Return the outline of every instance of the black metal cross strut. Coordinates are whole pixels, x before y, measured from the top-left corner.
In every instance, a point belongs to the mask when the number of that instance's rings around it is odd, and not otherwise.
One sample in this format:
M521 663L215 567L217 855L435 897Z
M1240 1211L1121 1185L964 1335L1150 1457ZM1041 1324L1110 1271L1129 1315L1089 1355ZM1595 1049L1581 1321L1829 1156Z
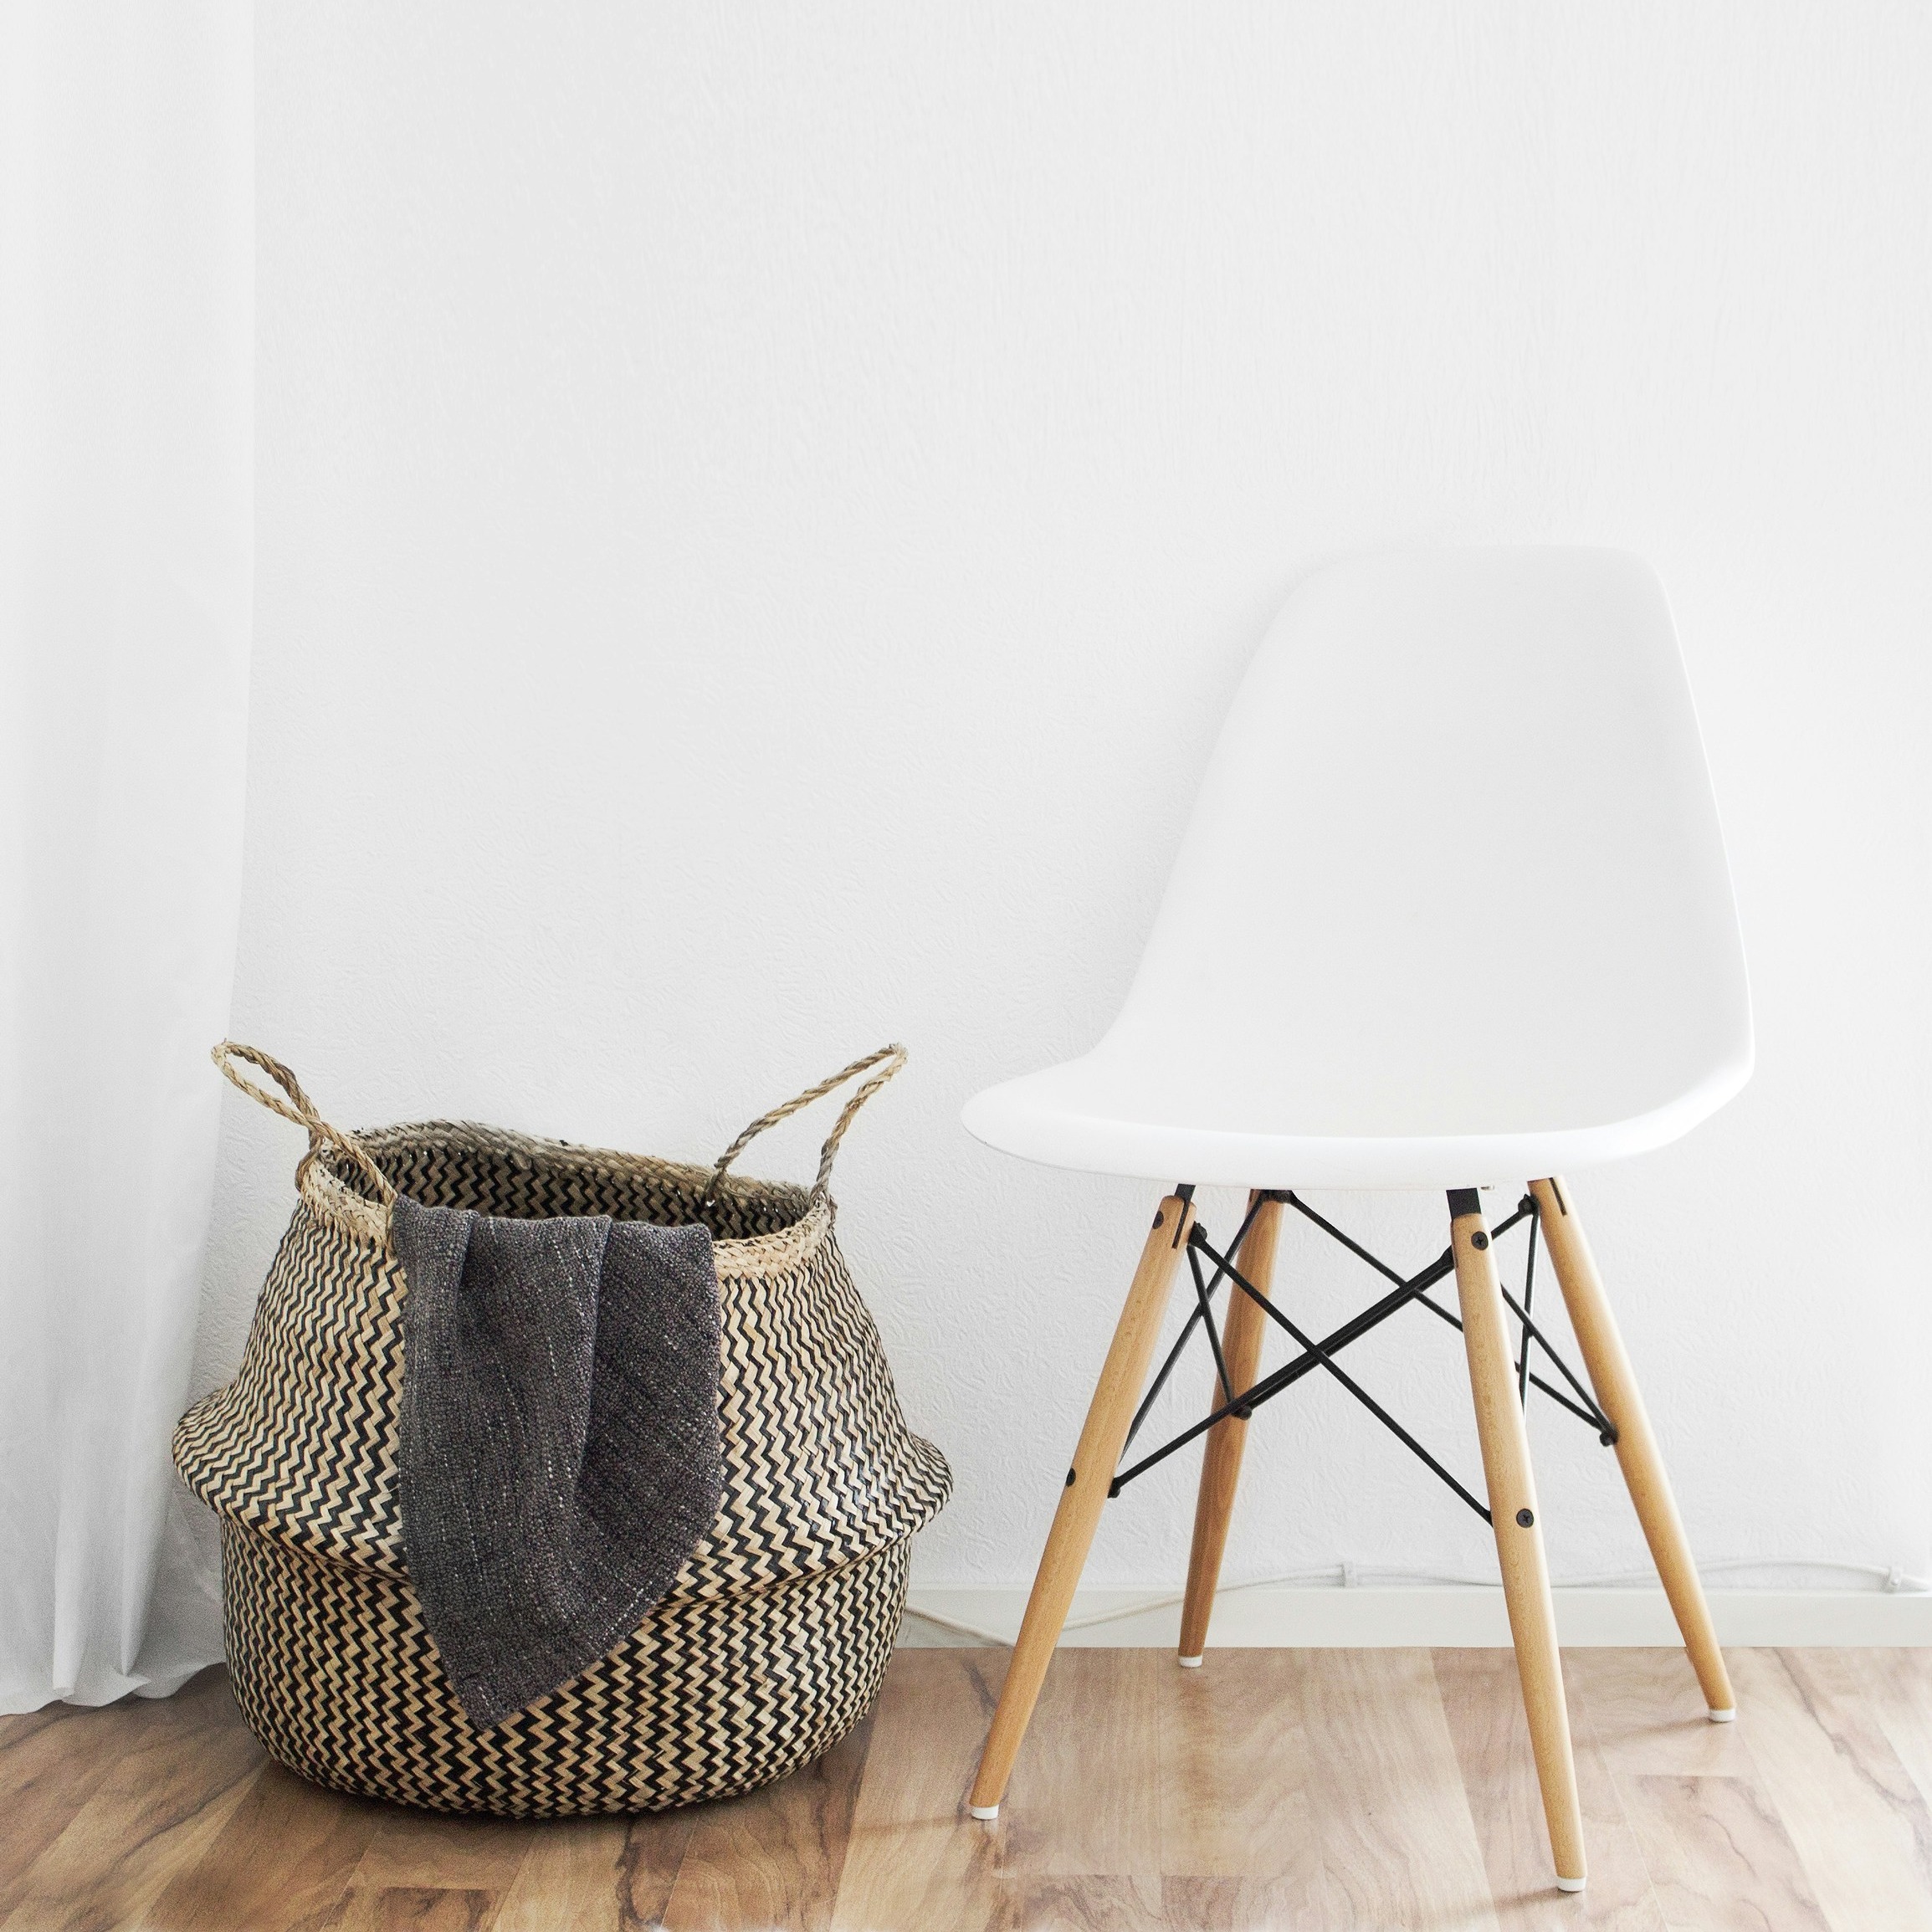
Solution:
M1227 1253L1217 1250L1199 1222L1190 1232L1187 1254L1197 1302L1134 1417L1126 1440L1130 1446L1198 1325L1205 1326L1223 1401L1211 1413L1112 1478L1109 1497L1229 1416L1246 1420L1259 1407L1319 1367L1326 1371L1487 1523L1491 1514L1484 1504L1335 1361L1335 1355L1413 1302L1459 1330L1460 1318L1431 1299L1428 1290L1455 1271L1453 1251L1448 1249L1415 1275L1405 1279L1288 1190L1257 1191ZM1291 1207L1392 1284L1391 1291L1320 1341L1309 1337L1272 1299L1248 1281L1233 1263L1263 1202L1275 1201ZM1591 1395L1532 1318L1535 1258L1540 1237L1540 1212L1533 1196L1524 1195L1514 1212L1489 1232L1494 1241L1526 1221L1530 1224L1521 1302L1504 1287L1502 1296L1519 1325L1520 1340L1516 1366L1519 1400L1532 1385L1596 1430L1602 1444L1614 1445L1617 1433ZM1231 1386L1212 1302L1224 1279L1250 1299L1293 1340L1299 1353L1238 1396ZM1566 1394L1530 1367L1531 1346L1539 1347L1572 1393ZM1214 1266L1212 1279L1204 1273L1203 1258ZM1191 1198L1191 1186L1177 1191Z

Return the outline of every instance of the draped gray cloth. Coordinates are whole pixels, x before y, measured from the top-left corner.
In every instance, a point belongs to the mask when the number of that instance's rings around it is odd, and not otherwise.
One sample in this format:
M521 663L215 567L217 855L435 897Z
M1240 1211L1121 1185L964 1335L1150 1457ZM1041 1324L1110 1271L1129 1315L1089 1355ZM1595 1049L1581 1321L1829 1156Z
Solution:
M701 1226L668 1228L601 1217L514 1220L396 1199L392 1242L407 1273L398 1490L405 1555L443 1666L473 1724L490 1727L587 1668L634 1629L668 1587L718 1514L721 1478L717 1407L720 1348L718 1295L709 1230Z

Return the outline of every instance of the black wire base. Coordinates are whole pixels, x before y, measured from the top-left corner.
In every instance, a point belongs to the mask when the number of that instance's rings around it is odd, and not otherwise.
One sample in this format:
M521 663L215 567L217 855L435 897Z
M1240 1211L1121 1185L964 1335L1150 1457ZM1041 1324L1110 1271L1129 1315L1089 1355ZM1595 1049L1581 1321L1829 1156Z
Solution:
M1135 1416L1125 1442L1130 1446L1197 1328L1204 1325L1223 1401L1208 1415L1114 1477L1109 1497L1230 1416L1243 1420L1319 1367L1326 1371L1486 1523L1492 1519L1485 1504L1334 1360L1337 1353L1413 1303L1460 1331L1458 1316L1430 1299L1429 1289L1454 1273L1453 1251L1448 1249L1415 1275L1405 1279L1289 1191L1260 1191L1253 1195L1247 1214L1226 1253L1217 1250L1198 1221L1191 1232L1186 1252L1197 1303ZM1262 1204L1271 1200L1291 1207L1394 1285L1390 1293L1319 1341L1310 1338L1268 1297L1247 1280L1233 1263ZM1603 1445L1614 1445L1617 1432L1574 1371L1532 1319L1535 1262L1540 1240L1540 1211L1533 1196L1525 1194L1514 1212L1489 1231L1493 1243L1526 1221L1529 1227L1520 1302L1504 1287L1502 1297L1519 1325L1519 1347L1515 1364L1519 1401L1533 1386L1596 1430ZM1237 1396L1229 1381L1213 1300L1224 1279L1247 1296L1291 1337L1299 1353ZM1566 1394L1530 1366L1532 1346L1540 1350L1571 1392ZM1176 1191L1191 1200L1194 1189L1186 1185Z

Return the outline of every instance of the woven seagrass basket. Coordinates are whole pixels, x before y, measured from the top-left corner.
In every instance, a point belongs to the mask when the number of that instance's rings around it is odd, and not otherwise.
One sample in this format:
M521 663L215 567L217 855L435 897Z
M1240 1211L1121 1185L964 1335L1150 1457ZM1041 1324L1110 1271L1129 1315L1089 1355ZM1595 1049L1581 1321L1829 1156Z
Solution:
M310 1131L293 1217L265 1282L238 1376L185 1415L174 1439L175 1463L190 1488L221 1515L228 1667L242 1714L272 1755L302 1776L336 1788L440 1810L545 1815L660 1809L739 1793L787 1774L828 1749L861 1717L876 1694L903 1613L910 1539L946 1501L951 1478L938 1449L907 1431L874 1326L839 1253L828 1182L838 1142L858 1106L904 1063L903 1049L884 1048L751 1125L712 1170L438 1121L348 1135L323 1122L289 1070L254 1049L226 1045L215 1058L238 1086ZM403 1558L397 1484L405 1275L388 1245L389 1204L399 1191L422 1202L520 1217L590 1214L711 1228L721 1298L720 1433L725 1489L719 1517L663 1598L624 1642L577 1677L484 1733L470 1726L444 1674ZM848 1079L879 1068L841 1112L811 1189L735 1178L729 1165L755 1134ZM237 1072L239 1058L274 1078L288 1104Z

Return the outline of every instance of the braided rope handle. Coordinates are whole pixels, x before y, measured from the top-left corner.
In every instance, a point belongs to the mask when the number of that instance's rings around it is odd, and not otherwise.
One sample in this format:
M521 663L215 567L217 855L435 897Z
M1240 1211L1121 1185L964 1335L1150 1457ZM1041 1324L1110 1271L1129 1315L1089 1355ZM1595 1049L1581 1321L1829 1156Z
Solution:
M291 1070L258 1048L227 1040L211 1049L211 1057L218 1068L237 1088L264 1107L307 1130L310 1145L296 1170L295 1182L300 1189L324 1150L332 1148L345 1156L370 1180L385 1211L395 1202L397 1190L356 1138L323 1120ZM244 1061L268 1074L287 1097L287 1103L238 1072L234 1062Z
M851 1121L865 1102L900 1070L909 1058L905 1046L893 1043L859 1059L749 1124L719 1158L701 1198L700 1209L710 1206L731 1162L757 1135L828 1094L857 1075L877 1066L883 1068L858 1089L844 1106L824 1145L810 1197L815 1202L824 1197L838 1147Z

